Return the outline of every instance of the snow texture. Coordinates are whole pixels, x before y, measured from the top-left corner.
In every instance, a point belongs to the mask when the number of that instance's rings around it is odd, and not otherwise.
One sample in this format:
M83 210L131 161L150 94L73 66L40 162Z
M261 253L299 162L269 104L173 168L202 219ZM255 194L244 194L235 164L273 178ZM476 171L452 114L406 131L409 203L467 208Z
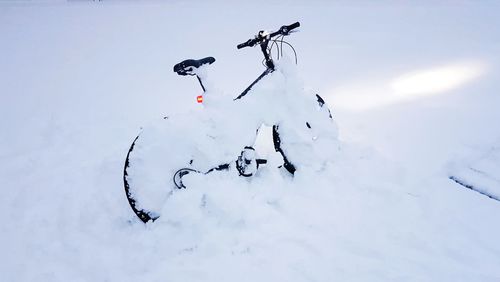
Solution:
M495 200L500 201L500 148L493 146L491 148L485 151L481 151L479 155L466 160L462 159L456 162L451 165L450 178L451 179L465 187L480 193ZM498 141L496 144L500 144Z
M228 2L92 1L1 1L0 6L0 170L1 176L0 281L500 281L500 203L449 180L451 173L476 181L470 167L488 175L477 180L477 185L499 195L498 180L500 127L498 66L500 61L499 4L494 2L421 2L413 4L388 2L255 2L236 5ZM211 158L233 160L244 146L255 141L254 127L263 122L269 125L284 111L271 101L295 98L297 91L280 91L288 83L298 83L292 89L303 88L303 93L319 93L330 106L337 127L330 133L340 140L324 153L325 163L305 163L293 178L276 167L280 162L269 141L269 127L256 139L259 155L271 161L253 178L236 177L231 171L189 176L185 182L190 189L175 190L162 205L162 199L149 198L162 215L156 222L145 225L132 213L123 190L122 176L125 154L137 134L166 151L170 161L187 161L181 153L197 147L208 162L200 165L209 167ZM238 109L238 102L232 101L262 70L258 48L237 50L236 45L252 37L258 30L275 28L300 20L300 32L288 37L298 52L297 78L288 81L277 71L259 91L266 94L267 104L258 100L258 95L240 102L242 113L266 105L270 116L248 114L228 119L221 113ZM210 81L204 107L195 102L201 90L195 79L180 77L171 71L173 65L187 58L197 59L211 55L218 60L206 70ZM226 143L203 141L211 122ZM151 185L162 185L161 172L149 170ZM302 126L302 106L289 109ZM464 68L474 69L473 74L461 75ZM184 129L187 135L167 131ZM160 162L165 154L148 160Z
M281 142L280 146L287 158L300 173L307 169L316 171L324 170L329 162L336 159L336 153L339 147L337 127L334 121L330 118L327 105L320 106L314 93L307 93L295 71L295 66L283 57L276 65L276 71L270 73L253 86L250 92L242 98L234 101L230 96L224 96L220 93L208 90L204 94L203 108L182 114L168 116L143 128L130 153L127 174L131 197L136 201L136 208L160 215L160 210L175 188L172 178L180 168L189 168L203 173L224 164L233 164L245 146L254 146L257 136L257 132L261 127L277 125ZM183 183L192 175L183 176ZM232 176L238 176L237 172L233 170Z

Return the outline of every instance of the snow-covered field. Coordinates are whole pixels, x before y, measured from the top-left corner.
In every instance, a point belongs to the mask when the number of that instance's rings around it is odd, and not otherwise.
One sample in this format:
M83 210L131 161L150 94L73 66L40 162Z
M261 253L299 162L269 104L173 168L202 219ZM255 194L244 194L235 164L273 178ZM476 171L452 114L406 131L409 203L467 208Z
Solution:
M237 5L228 1L183 1L99 2L73 1L0 1L0 174L1 178L0 281L500 281L500 202L466 188L449 179L453 175L495 197L500 198L500 80L500 3L459 1L405 3L337 2L318 1L266 2L260 0ZM123 190L122 173L126 152L141 126L159 117L198 109L195 98L201 92L195 79L180 77L172 72L172 66L184 59L213 56L218 60L210 67L210 79L229 95L235 96L262 71L261 54L255 49L236 50L236 45L249 39L260 29L271 29L300 20L301 32L288 37L298 52L299 68L306 86L321 94L330 105L340 133L341 148L327 173L309 172L290 178L272 169L263 170L259 178L247 179L216 175L192 180L195 188L176 193L164 206L160 220L144 226L131 211Z

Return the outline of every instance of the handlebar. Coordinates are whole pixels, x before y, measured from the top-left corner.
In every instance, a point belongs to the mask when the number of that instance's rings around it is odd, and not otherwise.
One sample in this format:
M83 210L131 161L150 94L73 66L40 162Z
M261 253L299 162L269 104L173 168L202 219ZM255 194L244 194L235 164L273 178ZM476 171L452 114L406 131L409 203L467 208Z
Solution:
M283 36L289 35L292 30L298 27L300 27L300 22L296 22L292 24L287 26L288 25L283 25L280 29L272 33L268 34L263 31L261 31L256 35L254 39L250 39L243 43L237 45L237 49L240 49L246 47L252 47L264 41L265 39L269 39L279 35L285 35Z

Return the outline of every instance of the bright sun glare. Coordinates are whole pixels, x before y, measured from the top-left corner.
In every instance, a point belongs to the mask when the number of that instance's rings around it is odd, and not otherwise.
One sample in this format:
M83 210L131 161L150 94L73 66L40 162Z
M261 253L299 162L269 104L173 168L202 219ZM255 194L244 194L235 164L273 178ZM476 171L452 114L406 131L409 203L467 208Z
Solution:
M337 106L353 110L364 110L416 99L427 96L440 94L460 87L474 80L483 75L486 70L485 64L477 61L469 62L450 64L442 66L410 72L385 81L381 81L374 83L358 83L355 85L342 87L335 89L332 99Z
M391 82L391 87L397 94L404 95L406 97L426 95L444 92L461 86L480 76L483 72L484 66L478 63L470 63L466 64L457 64L434 68L426 70L418 71L398 77Z

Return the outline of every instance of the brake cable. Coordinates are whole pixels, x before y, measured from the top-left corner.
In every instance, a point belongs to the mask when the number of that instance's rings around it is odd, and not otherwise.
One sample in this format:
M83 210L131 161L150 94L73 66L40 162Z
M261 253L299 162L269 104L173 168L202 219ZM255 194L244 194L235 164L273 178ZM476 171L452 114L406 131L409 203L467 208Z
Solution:
M276 60L280 60L280 57L283 57L283 43L284 43L290 47L294 53L295 61L296 64L298 64L298 59L297 54L295 49L291 44L284 40L285 35L281 33L281 35L275 38L276 39L271 39L272 43L267 47L267 51L272 59L272 51L274 46L276 45L276 51L277 53ZM267 67L265 57L261 62L264 67Z
M269 48L268 49L269 54L272 55L272 49L275 44L276 44L277 52L277 60L281 59L279 58L282 57L283 57L283 43L287 45L291 48L294 53L295 61L296 64L298 64L298 57L295 49L291 44L286 41L283 40L284 36L283 34L281 37L271 40L273 41ZM263 60L263 65L265 62L265 60ZM279 44L280 46L277 45ZM281 48L281 52L280 50Z
M286 44L293 50L295 58L295 63L298 64L297 55L296 51L293 46L289 43L283 40L281 40L281 44L285 43Z

